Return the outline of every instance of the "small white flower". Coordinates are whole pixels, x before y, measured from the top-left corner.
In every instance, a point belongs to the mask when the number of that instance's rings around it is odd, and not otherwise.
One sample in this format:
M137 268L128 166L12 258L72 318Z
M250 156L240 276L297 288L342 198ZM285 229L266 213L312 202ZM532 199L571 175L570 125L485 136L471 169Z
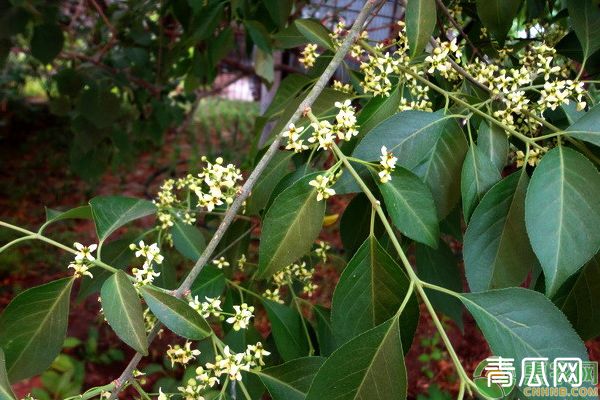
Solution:
M195 349L191 350L191 342L186 341L183 347L179 345L171 346L170 344L167 353L173 367L177 363L182 365L186 365L197 356L201 354L200 350Z
M74 269L74 276L75 278L79 278L85 276L89 276L87 277L93 278L93 276L91 272L89 272L89 265L84 262L86 261L82 259L78 260L74 260L71 264L69 264L68 268Z
M217 268L222 269L225 267L229 267L231 265L226 260L224 257L219 257L221 258L215 259L212 262Z
M333 184L332 183L329 177L322 175L318 175L316 178L310 181L309 184L310 185L317 188L317 201L320 201L324 199L328 199L331 196L335 195L336 191L329 186Z
M97 244L92 244L88 246L85 246L80 243L76 242L75 241L74 246L77 250L75 257L75 260L83 260L94 261L95 257L90 253L93 253L97 248Z
M240 305L234 305L235 315L231 317L227 318L226 322L233 325L233 329L236 331L247 328L250 322L250 320L253 316L254 308L253 306L248 306L245 302Z

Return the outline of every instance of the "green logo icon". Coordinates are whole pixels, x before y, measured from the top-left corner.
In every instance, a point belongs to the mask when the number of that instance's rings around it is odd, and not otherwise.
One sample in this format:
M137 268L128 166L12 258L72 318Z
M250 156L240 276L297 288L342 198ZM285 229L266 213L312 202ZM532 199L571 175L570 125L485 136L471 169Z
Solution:
M481 393L491 399L500 399L504 398L510 394L514 387L516 382L515 377L514 359L498 357L489 357L481 362L476 368L473 374L473 380Z

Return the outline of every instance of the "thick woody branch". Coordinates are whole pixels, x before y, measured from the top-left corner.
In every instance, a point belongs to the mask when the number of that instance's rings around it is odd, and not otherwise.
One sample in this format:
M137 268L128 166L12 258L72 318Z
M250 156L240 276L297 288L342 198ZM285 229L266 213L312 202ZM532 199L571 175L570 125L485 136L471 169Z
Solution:
M189 291L192 284L209 260L246 199L249 195L257 180L278 150L283 132L277 132L277 135L242 187L239 194L228 210L208 245L181 285L174 293L176 297L182 297ZM285 127L297 121L305 111L309 109L324 89L357 38L372 8L377 0L367 0L363 6L348 34L325 70L296 111L286 124ZM111 395L111 399L115 399L125 383L130 379L141 358L141 354L137 353L131 360L129 364L115 383L115 388ZM153 339L159 327L158 322L149 336L149 342Z

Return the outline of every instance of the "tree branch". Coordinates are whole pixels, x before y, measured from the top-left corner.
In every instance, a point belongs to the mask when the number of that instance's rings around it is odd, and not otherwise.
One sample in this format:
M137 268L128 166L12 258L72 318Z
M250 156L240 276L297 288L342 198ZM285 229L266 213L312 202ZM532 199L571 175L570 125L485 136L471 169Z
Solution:
M200 257L181 285L175 292L175 296L180 298L189 291L191 286L205 265L210 259L213 253L244 202L249 195L258 178L262 173L279 148L283 131L277 133L276 137L244 184L235 200L227 211L220 225ZM295 123L301 116L314 102L323 90L334 73L357 38L372 8L378 0L367 0L348 34L325 70L306 97L301 103L296 111L286 124L284 131L290 123ZM133 371L141 359L141 354L137 353L131 360L127 367L115 382L115 386L110 398L115 399L125 383L131 378ZM159 322L149 335L149 342L151 342L159 328Z

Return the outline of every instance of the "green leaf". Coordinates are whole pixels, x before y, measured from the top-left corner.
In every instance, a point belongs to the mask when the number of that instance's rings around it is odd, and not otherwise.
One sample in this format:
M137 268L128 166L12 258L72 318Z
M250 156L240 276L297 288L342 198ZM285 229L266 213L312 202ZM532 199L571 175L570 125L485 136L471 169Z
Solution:
M267 278L286 266L292 263L308 252L321 229L325 211L325 201L317 201L317 189L308 183L321 173L313 173L302 178L278 195L265 215L262 231L262 235L259 250L258 278Z
M600 245L600 175L594 165L579 153L571 149L559 146L546 154L534 172L530 183L525 202L525 215L527 231L534 251L540 261L545 277L547 295L552 296L564 282L596 254Z
M440 241L440 244L436 250L420 244L416 244L416 257L417 269L419 278L426 282L446 288L456 292L463 292L463 286L461 276L456 257L448 246L444 241ZM462 304L455 298L444 293L431 290L425 288L428 297L435 309L440 311L455 321L458 326L462 328L463 324L462 318L463 310Z
M362 139L353 152L353 157L368 161L374 161L379 160L382 146L386 146L398 159L398 164L408 169L415 167L419 162L425 158L435 144L448 119L440 113L432 113L412 110L408 110L393 115L376 126Z
M486 122L482 122L479 127L477 137L477 146L481 153L485 155L487 159L491 160L500 173L503 170L507 162L509 147L508 137L507 136L503 129L494 124L490 124Z
M254 58L255 70L256 74L266 82L270 85L274 80L274 61L272 53L263 50L258 47L254 53Z
M514 173L498 183L485 195L473 214L465 234L463 250L466 278L472 291L479 291L520 285L532 267L538 264L537 260L529 242L525 226L525 197L529 179L524 169Z
M108 129L115 121L119 117L120 111L120 104L121 100L112 92L106 88L89 87L82 91L78 99L78 110L82 116L88 121L92 123L95 128L104 129ZM88 158L86 162L90 161Z
M575 329L583 340L587 340L595 338L600 335L600 296L597 295L600 293L600 256L597 255L586 264L573 283L564 294L558 296L553 301L567 317Z
M45 208L46 214L46 223L51 223L56 222L60 220L71 219L92 219L91 208L87 205L70 209L66 211L62 211L54 210L49 208Z
M112 328L119 337L122 340L136 351L144 355L148 355L148 342L146 334L142 307L137 292L125 273L119 270L106 280L101 291L101 301L105 317Z
M194 261L199 259L206 246L204 237L198 228L192 225L185 224L184 222L177 220L171 228L171 232L173 240L173 243L178 252L188 259Z
M98 237L100 241L104 241L108 236L116 230L129 222L154 213L156 212L156 206L151 202L146 200L120 196L99 196L90 200L90 203Z
M461 176L461 190L464 216L467 223L470 218L473 211L485 193L497 182L501 179L499 171L489 158L487 158L475 144L471 143L463 164Z
M222 270L213 265L205 265L192 285L191 290L191 294L194 296L198 296L202 301L206 297L214 298L221 295L226 285L226 278Z
M345 249L347 258L351 258L358 249L369 236L370 232L370 225L372 210L371 203L364 193L359 193L352 199L344 211L340 220L340 236ZM377 238L384 230L382 223L378 218L375 218L374 233Z
M53 61L56 56L61 52L64 42L64 35L59 25L51 23L35 26L32 39L31 40L31 54L43 64L47 64Z
M322 357L305 357L292 360L280 365L254 372L257 376L258 375L274 400L304 400L312 381L318 370L322 365L326 359Z
M477 12L483 24L499 42L503 42L512 25L513 21L519 10L522 2L522 0L476 0Z
M274 22L280 27L285 26L294 4L292 0L264 0L265 5L269 14Z
M583 140L600 147L600 105L597 105L592 108L565 130L572 138Z
M207 337L211 334L211 328L198 312L193 309L184 301L158 290L145 286L141 286L140 291L146 303L154 315L168 328L177 335L194 340L201 340Z
M250 215L257 215L267 204L273 190L279 181L288 173L290 161L294 154L293 152L287 152L281 151L276 153L269 163L266 167L264 172L258 179L247 202L246 212Z
M270 119L283 111L288 103L292 101L311 81L309 78L304 75L293 73L284 78L281 82L269 106L263 114L263 116Z
M293 22L299 31L310 43L314 43L322 47L330 50L334 50L333 45L329 36L328 30L319 22L315 20L309 19L299 19Z
M406 399L407 393L407 378L398 319L394 318L364 333L343 345L328 358L317 373L306 396L307 400L399 399Z
M516 376L521 376L521 366L523 358L532 357L546 357L550 360L559 357L579 357L583 360L588 360L587 351L582 341L577 335L564 315L543 295L537 292L522 288L508 288L460 295L461 300L473 316L488 342L493 353L498 356L515 359Z
M408 0L405 13L406 31L411 56L420 55L423 51L428 43L433 33L435 26L437 17L437 13L435 0Z
M307 43L307 39L302 35L298 29L295 24L290 24L286 27L273 35L274 46L279 49L288 49L300 46Z
M244 25L252 40L257 47L266 52L269 53L271 52L271 39L269 33L264 26L264 25L257 21L251 20L244 21Z
M338 346L342 344L364 332L379 325L393 316L397 311L404 299L409 287L409 280L398 264L388 255L375 238L371 236L361 246L344 270L335 289L332 304L331 322ZM401 316L401 325L403 329L403 343L405 348L409 348L415 331L419 313L416 298L413 294Z
M410 169L418 176L429 186L435 200L438 213L438 217L441 221L450 213L458 201L460 196L460 180L461 170L467 149L467 142L461 129L455 120L449 120L445 119L443 124L438 127L444 128L438 136L429 153L418 166Z
M4 353L2 349L0 349L0 400L15 400L16 397L11 387L6 370L5 357Z
M384 184L379 183L379 187L383 197L388 213L394 224L405 236L434 248L438 246L439 228L436 207L430 190L419 178L409 171L398 166L393 172L391 181Z
M583 51L584 57L587 58L594 53L600 48L600 10L597 1L593 0L567 0L567 6L571 20L571 24L581 44Z
M268 318L271 323L272 333L277 349L283 360L288 361L308 355L309 351L309 343L303 329L301 316L294 308L268 300L263 300L263 304L267 312Z
M312 309L314 314L314 328L319 346L319 354L322 356L329 356L337 348L331 324L330 311L331 310L319 305L314 305Z
M364 135L370 131L383 121L396 113L398 109L402 97L398 86L390 94L388 97L384 96L377 96L373 97L365 104L357 118L357 123L359 127L361 135Z
M0 347L4 351L6 359L6 366L9 380L13 382L39 374L49 367L56 356L60 353L66 334L68 319L70 295L73 283L73 278L65 278L26 290L15 297L0 316Z

